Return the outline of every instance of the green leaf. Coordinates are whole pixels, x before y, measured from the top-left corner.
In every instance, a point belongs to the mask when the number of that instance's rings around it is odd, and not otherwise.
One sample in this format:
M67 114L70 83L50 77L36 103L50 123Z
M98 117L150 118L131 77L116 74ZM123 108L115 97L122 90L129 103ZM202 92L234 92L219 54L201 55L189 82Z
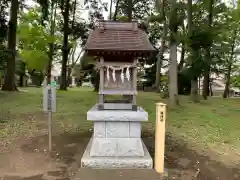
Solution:
M38 50L33 51L31 50L22 50L20 54L23 60L27 65L29 69L33 70L33 69L37 70L41 70L45 69L48 63L49 59L46 53L42 51Z

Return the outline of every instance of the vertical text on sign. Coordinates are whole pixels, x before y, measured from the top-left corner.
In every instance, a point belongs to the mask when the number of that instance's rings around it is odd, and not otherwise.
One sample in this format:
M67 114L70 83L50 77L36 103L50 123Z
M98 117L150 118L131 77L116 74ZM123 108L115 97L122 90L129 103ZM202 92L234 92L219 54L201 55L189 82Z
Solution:
M46 112L56 112L56 88L49 85L43 88L43 111Z
M52 111L52 89L50 86L48 89L48 106L47 107L48 111Z

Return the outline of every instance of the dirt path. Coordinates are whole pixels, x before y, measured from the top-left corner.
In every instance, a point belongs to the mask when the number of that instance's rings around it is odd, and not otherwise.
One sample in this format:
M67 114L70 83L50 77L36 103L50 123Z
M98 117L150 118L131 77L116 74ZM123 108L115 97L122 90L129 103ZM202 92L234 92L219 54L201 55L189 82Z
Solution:
M54 150L51 157L48 156L47 150L48 140L47 136L39 136L31 139L19 141L13 150L10 152L0 154L0 180L66 180L70 179L81 180L104 180L108 178L116 180L144 180L148 179L155 180L159 180L162 178L152 170L99 170L81 169L79 168L81 156L85 149L91 133L77 133L73 134L66 133L57 136L53 138L54 145L53 148ZM199 155L176 142L169 137L167 137L166 158L166 166L169 180L213 180L240 179L240 169L228 168L217 162L209 160L209 158ZM149 150L152 155L154 151L154 140L150 133L144 133L144 140Z

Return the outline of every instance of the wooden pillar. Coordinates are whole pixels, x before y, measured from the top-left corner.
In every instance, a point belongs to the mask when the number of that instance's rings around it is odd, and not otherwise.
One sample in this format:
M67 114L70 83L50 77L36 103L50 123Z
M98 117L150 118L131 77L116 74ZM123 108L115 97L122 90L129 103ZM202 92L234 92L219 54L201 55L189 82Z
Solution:
M137 92L137 59L134 59L134 64L133 62L134 67L132 69L132 90L135 92ZM132 110L137 110L136 94L134 94L132 100L133 105Z
M156 106L156 119L155 136L155 168L158 173L164 173L164 161L165 143L165 130L166 112L166 104L162 103L157 103Z
M99 109L103 110L104 108L104 95L102 93L104 89L104 59L102 56L100 59L100 79L99 84L100 82L99 87L99 92L101 92L101 94L99 94Z

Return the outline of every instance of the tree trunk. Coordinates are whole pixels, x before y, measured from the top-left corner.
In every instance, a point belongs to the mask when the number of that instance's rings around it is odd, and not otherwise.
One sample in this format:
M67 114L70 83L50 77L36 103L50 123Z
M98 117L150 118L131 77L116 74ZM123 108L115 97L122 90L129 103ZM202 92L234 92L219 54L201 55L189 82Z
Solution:
M75 55L76 49L77 47L74 48L73 47L71 52L73 53L68 53L68 55L69 59L67 65L68 63L67 68L67 87L71 86L69 85L72 84L72 78L71 76L72 70L75 64L74 61L75 63L74 57L75 59ZM73 11L72 22L72 30L74 29L74 25L76 17L76 12L77 0L75 0L74 3ZM70 57L71 59L71 65L70 62ZM70 52L70 49L69 50Z
M52 76L51 72L52 68L53 54L54 48L53 47L53 43L50 43L49 46L49 55L48 53L49 59L47 69L47 84L50 84L51 82L51 76Z
M169 96L171 105L174 106L178 104L177 100L178 92L178 85L177 68L177 46L176 42L174 42L170 44L170 54L169 71Z
M155 92L160 92L160 80L162 61L163 56L161 52L161 48L160 51L157 57L156 68L156 74L155 83L153 87L151 87L157 91Z
M110 21L112 18L112 8L113 0L110 1L110 6L109 17Z
M117 0L115 8L115 11L113 16L113 20L116 21L117 17L117 15L119 8L119 4L120 0Z
M39 86L40 88L44 79L44 77L43 73L40 73L38 77L39 79L39 84L38 84Z
M230 63L227 70L226 79L225 90L224 88L223 98L227 98L229 95L230 82L231 74L232 64Z
M61 90L67 90L67 65L69 49L68 41L69 29L68 25L69 21L69 10L70 6L69 1L71 0L66 0L65 8L64 13L64 36L63 45L62 56L63 54L62 60L61 77L60 91Z
M196 65L193 63L191 68L193 69L192 73L191 82L191 97L192 101L196 103L199 102L198 91L198 76L196 76L194 70L198 68L194 66ZM191 53L191 58L195 58L195 52L193 49Z
M226 78L226 82L224 91L223 96L223 98L227 98L229 94L230 82L232 68L232 64L234 56L234 51L236 40L236 35L237 31L235 29L233 36L231 51L231 54L228 64Z
M19 87L23 87L24 85L24 78L25 74L21 73L19 77Z
M132 17L133 5L133 0L128 0L128 9L127 13L128 21L132 21Z
M19 4L18 0L11 0L11 9L8 31L8 51L7 64L6 73L4 79L4 83L2 87L2 90L5 91L18 91L18 90L15 83L15 68L16 50L16 39L17 21L17 16L18 12Z
M203 87L202 95L204 100L207 100L207 96L209 96L210 91L209 87L210 89L210 66L208 66L204 71ZM210 50L209 53L210 55Z
M210 96L213 96L212 84L210 80L209 91L210 89Z
M195 66L194 68L194 63L192 63L191 68L193 69L192 73L191 82L191 98L193 102L198 102L198 77L194 74L195 72L194 73ZM192 6L192 0L188 0L187 12L188 16L188 36L191 37L192 33L192 11L193 13ZM195 58L194 56L195 50L191 48L190 53L191 58Z
M48 55L49 59L47 70L47 84L50 84L51 82L51 76L52 76L51 74L52 66L54 51L54 43L52 42L50 43L49 44L49 51ZM54 1L52 1L51 8L51 22L50 33L52 37L54 37L55 27L55 21L56 13L56 9Z
M196 103L199 102L198 93L198 78L197 77L193 77L193 79L191 81L191 97L192 101Z
M182 70L184 64L185 58L185 54L186 50L185 49L185 44L183 40L181 43L181 52L180 61L178 65L178 72ZM184 33L186 30L184 23L182 23L182 28Z
M206 50L206 59L205 57L206 64L206 68L204 70L204 74L203 87L203 91L202 93L203 99L207 100L207 96L209 96L209 92L210 92L209 88L210 80L211 61L211 45L213 44L210 44L208 48ZM214 0L209 0L209 8L208 23L209 31L211 31L212 22L213 18L213 8Z
M69 85L72 84L72 80L71 76L72 70L71 66L68 62L67 69L67 87L71 86Z
M167 28L165 12L165 0L162 1L161 11L162 15L161 15L163 18L163 33L162 37L161 46L157 60L156 65L156 72L155 85L154 85L156 89L156 92L159 92L160 90L160 82L161 70L162 64L164 57L165 48L166 40L165 41L167 34Z
M173 23L174 19L177 15L176 0L172 0L171 3L172 7L170 15L170 23L169 21L170 27L170 52L169 71L169 92L170 104L173 106L178 105L178 82L177 67L178 63L177 62L177 43L175 37L176 32L177 34L177 26Z
M182 41L182 45L181 52L180 61L178 65L178 72L182 70L184 64L185 54L185 46L184 48L185 45Z

